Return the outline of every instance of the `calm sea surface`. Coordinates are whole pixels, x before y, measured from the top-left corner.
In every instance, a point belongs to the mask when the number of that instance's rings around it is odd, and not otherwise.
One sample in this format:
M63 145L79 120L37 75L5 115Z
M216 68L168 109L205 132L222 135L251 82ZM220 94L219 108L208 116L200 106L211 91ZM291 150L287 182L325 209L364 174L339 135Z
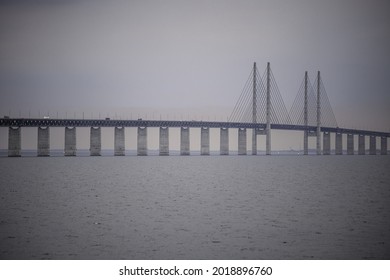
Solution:
M100 157L0 158L0 259L390 259L390 156L357 156L214 156L166 157L152 156Z

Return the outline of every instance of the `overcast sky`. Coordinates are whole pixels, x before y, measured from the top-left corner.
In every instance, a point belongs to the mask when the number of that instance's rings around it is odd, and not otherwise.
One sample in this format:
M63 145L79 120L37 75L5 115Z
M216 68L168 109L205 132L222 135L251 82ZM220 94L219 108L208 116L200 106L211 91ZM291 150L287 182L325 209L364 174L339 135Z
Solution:
M363 1L359 0L229 1L166 1L26 0L0 1L0 114L15 116L60 115L93 117L102 116L118 117L178 118L225 120L231 113L255 61L261 73L269 62L287 108L291 106L306 70L313 82L317 71L321 71L323 81L339 125L345 127L390 131L390 92L389 88L390 66L390 3L385 0Z

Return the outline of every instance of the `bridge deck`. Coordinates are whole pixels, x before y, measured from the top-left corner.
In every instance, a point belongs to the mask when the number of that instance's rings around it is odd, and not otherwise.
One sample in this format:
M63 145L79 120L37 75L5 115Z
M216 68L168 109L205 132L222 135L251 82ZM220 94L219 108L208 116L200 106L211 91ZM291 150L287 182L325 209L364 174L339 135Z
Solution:
M0 126L3 127L191 127L198 128L202 127L217 128L234 128L265 129L267 124L263 123L235 122L200 121L183 121L161 120L113 120L91 119L40 119L14 118L12 119L0 119ZM386 137L390 137L390 132L373 131L333 127L321 127L321 132L328 132L348 134L355 134L371 136ZM308 126L284 124L271 124L271 129L305 131L305 130L316 131L316 126Z

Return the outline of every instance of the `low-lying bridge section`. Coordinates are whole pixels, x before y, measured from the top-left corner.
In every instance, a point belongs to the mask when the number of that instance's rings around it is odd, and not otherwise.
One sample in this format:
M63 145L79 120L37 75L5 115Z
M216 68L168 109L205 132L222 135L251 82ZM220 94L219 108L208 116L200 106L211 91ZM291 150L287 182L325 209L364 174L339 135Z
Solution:
M65 127L65 133L64 156L75 156L77 148L76 141L76 127L90 127L90 156L101 156L101 127L114 127L114 155L119 156L125 155L125 127L137 127L137 155L143 156L148 154L147 140L148 128L159 127L159 155L169 155L169 128L175 127L180 128L180 155L190 155L190 128L200 128L200 155L210 155L210 128L220 128L220 155L229 155L229 129L238 129L238 155L247 155L247 129L252 131L252 155L257 155L257 136L266 135L266 155L271 155L271 130L290 130L303 131L303 154L308 155L308 137L316 137L316 155L331 155L331 134L335 134L335 155L343 155L343 137L347 136L347 155L355 154L354 143L356 135L358 140L357 154L362 155L366 154L365 138L369 136L369 154L377 155L376 138L380 137L380 155L387 155L387 144L390 133L386 132L352 129L338 127L336 120L321 79L319 70L313 87L310 82L306 71L298 93L290 112L287 111L268 62L264 75L260 77L255 62L252 71L233 111L228 122L204 121L145 120L77 119L58 119L4 118L0 120L0 127L9 127L8 140L8 157L21 156L21 127L38 127L37 156L50 156L50 127Z
M201 128L201 155L210 155L209 147L210 139L209 128L220 128L220 155L229 155L229 129L238 129L238 155L247 155L247 128L259 135L265 134L266 128L266 123L199 121L146 120L113 120L91 119L31 119L20 118L16 119L0 119L0 127L9 127L9 156L21 156L21 127L38 127L37 156L50 156L50 127L65 127L65 139L64 156L75 156L77 148L76 141L76 127L90 127L90 156L101 155L101 127L114 127L114 155L118 156L125 155L125 127L137 127L137 155L147 155L147 128L155 127L160 128L159 149L159 155L169 155L169 128L181 128L180 138L180 155L190 155L189 143L190 139L190 128ZM320 127L323 137L323 155L330 154L330 133L336 133L336 154L343 154L342 140L343 136L347 135L347 154L354 154L354 136L358 135L358 154L365 154L365 136L369 136L370 141L369 154L376 154L376 137L381 138L380 154L387 155L387 138L390 138L390 133L384 132L328 127ZM316 126L311 126L284 124L270 124L271 130L290 130L307 132L308 136L316 136Z

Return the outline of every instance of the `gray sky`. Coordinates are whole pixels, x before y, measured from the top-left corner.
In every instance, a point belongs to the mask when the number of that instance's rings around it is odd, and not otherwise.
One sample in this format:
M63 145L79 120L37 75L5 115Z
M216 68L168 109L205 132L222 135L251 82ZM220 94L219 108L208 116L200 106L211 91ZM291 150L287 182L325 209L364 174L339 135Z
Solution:
M256 1L125 1L7 0L0 3L0 115L35 117L46 115L65 117L82 117L82 112L88 117L108 116L122 118L151 118L225 120L231 113L255 61L261 73L269 62L288 110L297 94L305 70L309 71L310 80L314 81L317 69L321 71L324 84L340 127L390 131L390 94L388 83L390 75L390 5L388 1L334 0ZM0 137L0 147L7 146L3 128Z

